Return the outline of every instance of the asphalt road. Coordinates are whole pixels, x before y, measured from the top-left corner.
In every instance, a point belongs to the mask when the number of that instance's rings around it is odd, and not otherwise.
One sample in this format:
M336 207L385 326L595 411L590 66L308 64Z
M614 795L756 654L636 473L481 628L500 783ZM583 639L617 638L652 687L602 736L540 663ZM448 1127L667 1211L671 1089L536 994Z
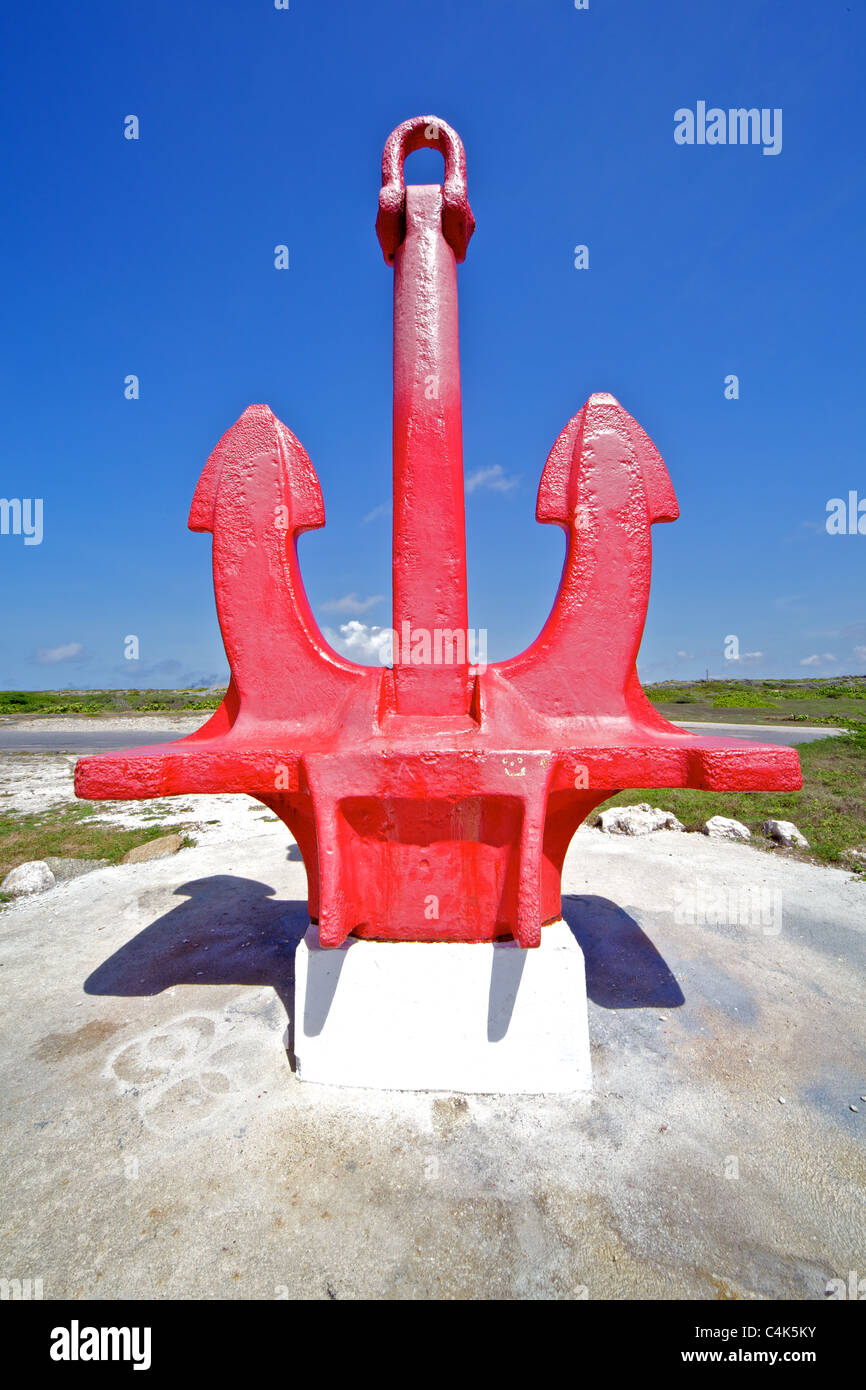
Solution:
M173 741L184 737L175 730L166 729L140 730L89 730L81 732L18 730L11 728L0 728L0 751L31 752L61 752L81 755L123 750L147 745Z
M0 751L31 752L60 752L81 755L120 750L175 740L182 736L172 729L132 730L90 730L78 732L20 730L0 727ZM791 727L717 723L686 723L677 721L678 726L700 735L716 737L733 737L765 743L793 746L840 734L845 731L831 728L797 726Z
M794 726L790 727L774 725L769 726L725 723L691 722L674 721L680 727L696 734L708 737L732 737L764 743L791 746L813 742L831 736L841 736L845 730L828 727Z

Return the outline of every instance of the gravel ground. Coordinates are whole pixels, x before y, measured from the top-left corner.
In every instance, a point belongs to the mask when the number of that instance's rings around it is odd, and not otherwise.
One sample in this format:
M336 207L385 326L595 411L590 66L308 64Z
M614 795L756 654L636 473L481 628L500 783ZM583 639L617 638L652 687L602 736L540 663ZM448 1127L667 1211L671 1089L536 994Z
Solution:
M276 822L276 818L261 804L246 796L225 794L174 797L140 802L119 801L82 803L75 798L73 781L76 756L61 754L0 753L0 809L6 812L31 814L70 804L90 804L94 820L122 828L152 825L155 819L168 828L182 824L190 827L198 845L221 844L243 837L263 821Z

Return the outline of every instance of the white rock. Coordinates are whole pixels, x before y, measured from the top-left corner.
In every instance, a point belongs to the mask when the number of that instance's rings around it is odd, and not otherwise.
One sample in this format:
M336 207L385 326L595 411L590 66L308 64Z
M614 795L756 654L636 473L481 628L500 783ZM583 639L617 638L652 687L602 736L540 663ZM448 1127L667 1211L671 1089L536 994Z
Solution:
M734 819L716 815L707 820L702 829L702 833L710 837L727 839L731 840L748 841L751 837L751 832L745 825Z
M603 833L636 836L648 834L660 830L684 831L684 827L672 813L658 808L653 808L647 803L640 803L633 806L611 808L600 813L597 824Z
M793 823L769 818L762 826L763 833L783 846L795 846L803 848L809 848L809 843Z
M0 885L0 891L12 897L18 897L38 893L53 887L56 881L54 873L44 861L27 861L11 870L5 877Z

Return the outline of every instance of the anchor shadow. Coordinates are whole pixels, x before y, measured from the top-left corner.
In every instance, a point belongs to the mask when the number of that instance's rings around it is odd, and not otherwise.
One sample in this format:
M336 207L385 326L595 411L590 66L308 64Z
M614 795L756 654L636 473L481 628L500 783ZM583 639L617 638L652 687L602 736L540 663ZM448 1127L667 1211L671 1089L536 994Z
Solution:
M631 1009L653 1007L677 1008L685 1003L685 997L676 979L655 946L636 921L616 903L599 895L570 895L562 896L562 915L584 953L588 999L600 1007L611 1009Z
M173 891L183 901L151 923L100 964L83 983L86 994L126 997L155 995L182 984L270 986L286 1010L288 1024L287 1048L291 1065L295 1067L295 951L310 924L306 901L279 899L268 884L232 875L216 875L184 883ZM603 1008L677 1007L686 1002L677 981L655 947L633 918L611 900L593 895L563 895L562 914L584 953L588 998ZM489 1042L501 1041L507 1033L524 969L526 953L518 949L496 954L492 962L487 1028ZM324 1025L340 978L345 953L338 954L330 984L315 1003L316 1016L304 1020L307 1033L318 1033Z
M231 875L216 875L182 884L173 891L184 900L138 933L99 965L88 977L83 985L86 994L128 997L155 995L182 984L271 986L285 1007L289 1026L288 1047L290 1058L294 1059L294 988L296 947L309 925L307 902L274 898L275 890L265 883Z

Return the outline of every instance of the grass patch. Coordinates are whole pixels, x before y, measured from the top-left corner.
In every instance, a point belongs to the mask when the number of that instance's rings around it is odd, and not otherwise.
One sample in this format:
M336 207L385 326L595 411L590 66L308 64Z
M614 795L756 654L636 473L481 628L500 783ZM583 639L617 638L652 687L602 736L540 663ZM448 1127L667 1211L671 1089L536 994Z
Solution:
M91 808L72 805L26 815L0 814L0 880L13 868L22 863L51 856L75 858L106 859L112 864L120 862L127 851L169 833L183 833L185 826L156 824L128 829L120 828L92 819L94 812ZM195 842L185 835L184 843L191 845Z
M828 683L827 678L782 681L716 680L689 682L670 682L646 687L645 692L653 704L669 719L696 722L719 722L718 710L727 711L720 722L784 724L804 723L839 727L854 724L866 725L866 677L853 676Z
M717 695L713 699L713 708L747 708L775 709L779 707L777 700L767 700L760 692L743 691L741 692L728 692Z
M859 726L846 738L829 738L798 746L803 776L803 790L789 793L708 792L686 788L662 788L623 791L597 809L648 801L674 813L689 831L699 831L706 820L716 814L737 819L749 827L758 845L771 844L760 835L761 823L769 818L792 821L810 842L810 851L785 851L801 858L830 863L843 863L861 873L866 865L846 858L846 850L866 848L866 726Z
M54 691L0 691L0 716L27 716L73 714L91 715L156 712L214 711L222 701L223 691L210 691L203 689L186 690L128 690Z

